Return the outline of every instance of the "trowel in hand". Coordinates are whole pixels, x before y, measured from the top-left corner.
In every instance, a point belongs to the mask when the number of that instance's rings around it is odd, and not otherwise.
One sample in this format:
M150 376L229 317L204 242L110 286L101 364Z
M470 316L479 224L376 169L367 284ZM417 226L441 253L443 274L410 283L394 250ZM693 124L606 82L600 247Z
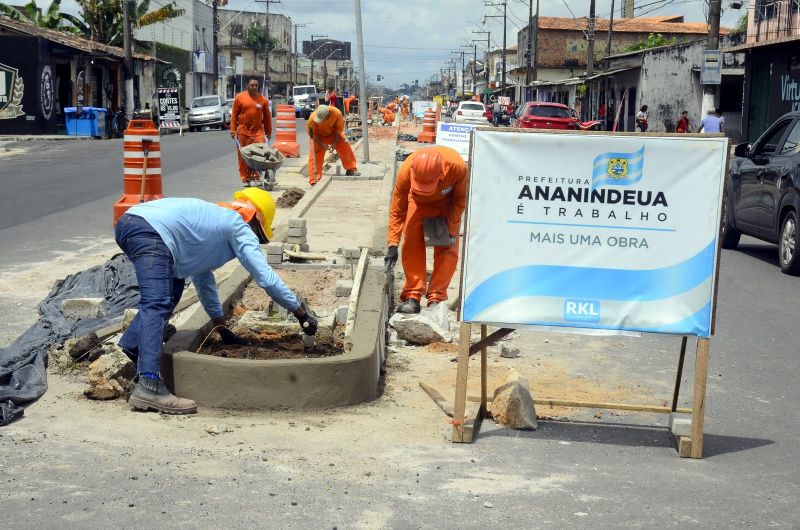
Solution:
M305 350L307 350L315 347L316 343L316 336L306 334L303 328L304 326L308 326L307 322L301 325L301 335ZM307 301L303 298L299 296L302 309L308 314L314 316L314 318L317 318L315 313L309 308Z

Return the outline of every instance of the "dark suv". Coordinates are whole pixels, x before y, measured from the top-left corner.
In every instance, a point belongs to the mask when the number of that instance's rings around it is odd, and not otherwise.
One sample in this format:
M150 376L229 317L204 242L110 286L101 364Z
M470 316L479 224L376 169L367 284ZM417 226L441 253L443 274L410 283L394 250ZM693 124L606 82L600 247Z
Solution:
M800 242L798 220L800 213L800 112L792 112L781 117L753 144L741 144L736 146L730 166L729 178L726 183L722 212L722 248L733 249L738 245L741 233L769 242L778 244L779 263L784 274L800 275Z

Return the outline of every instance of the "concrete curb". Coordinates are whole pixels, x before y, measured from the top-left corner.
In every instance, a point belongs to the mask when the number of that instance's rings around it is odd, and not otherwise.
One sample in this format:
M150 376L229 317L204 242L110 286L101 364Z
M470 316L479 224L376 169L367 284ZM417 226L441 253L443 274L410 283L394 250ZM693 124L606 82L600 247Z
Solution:
M357 307L363 281L365 276L368 260L369 249L363 248L352 280L353 284L348 306L348 315L345 330L345 339L346 349L352 346L350 339L355 322Z

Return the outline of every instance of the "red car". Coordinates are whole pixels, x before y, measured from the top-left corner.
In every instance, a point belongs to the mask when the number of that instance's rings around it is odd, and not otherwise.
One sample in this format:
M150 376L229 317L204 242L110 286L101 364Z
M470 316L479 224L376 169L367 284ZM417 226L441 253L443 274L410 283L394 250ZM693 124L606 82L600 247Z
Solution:
M537 102L527 102L517 115L515 122L515 127L522 128L549 129L576 130L581 128L577 117L572 113L570 108L565 105L559 103Z

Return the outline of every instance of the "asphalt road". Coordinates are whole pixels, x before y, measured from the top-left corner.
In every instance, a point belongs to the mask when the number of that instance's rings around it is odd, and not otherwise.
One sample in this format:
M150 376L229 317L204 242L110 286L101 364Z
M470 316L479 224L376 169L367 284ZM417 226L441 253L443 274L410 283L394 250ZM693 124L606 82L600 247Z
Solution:
M333 455L321 462L313 431L304 443L259 457L243 457L239 445L226 446L224 455L187 447L185 454L164 454L155 438L152 447L132 446L110 434L103 443L45 436L59 431L58 417L47 427L24 420L9 428L30 434L9 436L0 431L0 496L6 526L85 527L128 520L172 528L202 525L217 527L462 528L470 527L551 528L691 527L696 528L795 528L800 520L800 462L797 455L798 428L796 405L800 400L797 317L800 279L780 273L774 246L743 237L739 250L722 252L715 338L711 341L704 460L679 460L671 446L673 438L662 429L647 428L664 420L641 415L617 419L606 413L601 425L591 422L543 423L537 432L522 432L485 426L476 445L453 447L431 432L431 444L417 447L374 447L367 432L363 433L363 455L375 464L366 477L354 477L336 472L349 464ZM0 171L5 193L0 196L0 272L41 259L43 253L79 251L74 238L109 238L112 206L121 189L120 142L79 142L55 148L65 150L63 157L41 154L0 159ZM217 200L238 188L229 136L222 131L164 138L164 192ZM636 380L673 379L678 340L668 336L644 336L640 352L614 376ZM692 354L688 354L682 397L691 395ZM386 429L402 429L386 413ZM3 305L0 316L19 311L18 307ZM51 145L34 144L37 153Z

